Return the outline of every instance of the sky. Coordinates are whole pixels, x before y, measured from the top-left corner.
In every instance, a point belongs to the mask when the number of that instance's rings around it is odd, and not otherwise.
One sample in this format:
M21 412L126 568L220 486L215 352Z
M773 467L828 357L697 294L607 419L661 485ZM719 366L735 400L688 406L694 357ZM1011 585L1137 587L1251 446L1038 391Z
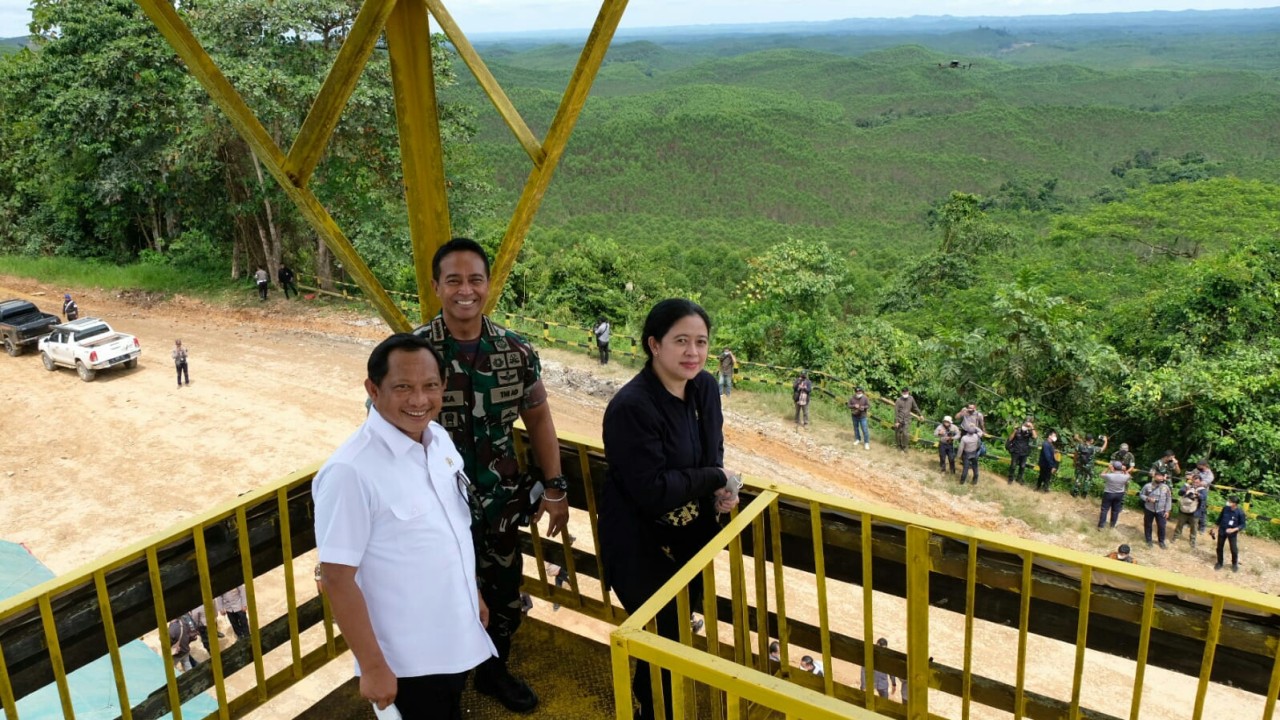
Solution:
M901 0L869 6L849 0L630 0L622 28L790 21L818 21L851 18L905 17L914 15L1009 16L1197 9L1201 10L1275 7L1278 0ZM586 28L590 27L599 8L599 0L446 0L446 5L466 34ZM0 38L26 35L29 18L29 0L0 0Z

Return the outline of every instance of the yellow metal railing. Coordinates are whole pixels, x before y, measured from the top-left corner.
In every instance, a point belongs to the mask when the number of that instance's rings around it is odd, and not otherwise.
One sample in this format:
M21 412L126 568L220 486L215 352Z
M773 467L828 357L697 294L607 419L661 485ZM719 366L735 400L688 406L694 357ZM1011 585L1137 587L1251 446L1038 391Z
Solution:
M1272 718L1280 683L1276 641L1280 601L1272 596L887 509L871 509L847 499L776 485L751 489L755 494L715 539L611 636L617 718L632 717L631 660L651 663L653 697L662 698L658 667L671 673L671 718L962 718L991 716L993 710L1020 718L1172 717L1161 704L1143 715L1144 701L1151 705L1150 671L1175 671L1195 679L1171 683L1156 681L1162 692L1184 688L1180 717L1202 718L1211 693L1218 708L1230 701L1233 716ZM678 618L688 618L696 579L701 579L705 635L695 634L683 623L678 637L661 637L656 630L657 613L674 602ZM1099 701L1097 683L1086 684L1088 667L1104 667L1094 650L1122 656L1104 660L1124 666L1117 677L1109 668L1103 686L1125 695L1126 715L1112 697ZM870 689L877 670L905 680L900 695L885 700ZM801 652L820 660L825 671L820 679L795 667ZM906 637L901 651L875 645L877 634ZM768 647L779 641L780 659L770 660ZM1046 688L1046 671L1062 679ZM660 718L665 716L660 698L654 702Z
M619 627L611 638L618 717L630 717L630 660L642 660L674 673L674 718L985 717L1000 712L1019 718L1163 717L1151 698L1152 685L1186 687L1185 716L1202 717L1204 708L1230 702L1235 716L1272 718L1280 685L1276 638L1280 629L1280 601L1274 597L791 487L753 483L744 491L744 504L716 538L630 620L603 588L595 507L606 473L602 448L588 439L562 434L561 453L574 512L568 534L548 541L533 528L524 538L528 593ZM325 598L310 582L314 542L309 467L0 604L0 704L9 720L18 720L17 701L40 687L56 685L64 717L75 718L67 674L93 660L110 657L123 718L158 717L201 693L217 699L219 709L207 717L241 718L345 651ZM214 597L241 584L247 588L251 641L209 648L209 661L179 675L168 661L167 623L197 604L212 618ZM137 637L157 644L167 667L158 688L129 687L119 648ZM700 611L706 624L699 633L683 622L678 638L656 635L656 611L674 601L680 618ZM1123 666L1105 680L1127 686L1122 703L1099 701L1090 674L1102 659ZM860 688L861 669L905 679L903 692L887 699ZM795 667L806 653L826 668L821 678ZM568 570L568 587L558 587L545 568L549 561ZM1052 689L1043 684L1046 662L1064 680ZM531 460L527 440L517 435L519 455L527 468ZM688 589L696 577L707 590L696 604ZM780 658L769 659L769 643L777 639ZM882 634L895 638L888 648L875 645Z
M110 656L122 719L168 713L181 720L183 702L211 688L220 709L210 717L241 717L346 649L336 635L327 601L313 590L300 594L294 575L295 557L314 546L309 489L315 466L293 474L0 603L0 704L10 720L19 718L17 701L51 677L58 689L63 718L75 718L67 675L99 657ZM200 605L209 623L208 662L179 675L169 659L168 623ZM135 639L152 640L163 660L165 683L161 688L128 687L120 647ZM215 597L241 585L245 587L250 639L224 649L217 641ZM318 624L324 625L324 636L304 653L303 633ZM41 638L34 638L23 623L37 611L44 627ZM229 675L244 668L235 693L229 689ZM281 614L273 622L263 622L266 605Z
M122 720L172 713L175 720L183 720L182 704L199 695L210 692L220 708L209 716L225 719L243 717L347 650L324 596L312 581L314 534L310 485L318 466L312 466L260 488L75 570L0 602L0 705L7 720L19 720L18 701L44 686L56 684L63 718L75 718L69 674L101 657L110 657ZM596 538L595 488L603 480L603 452L583 438L561 436L564 471L573 480L569 501L578 508L570 528L594 544L594 554L574 550L567 535L547 543L533 527L525 537L526 553L536 559L538 582L525 582L529 593L595 618L615 623L623 611L613 605L596 578L600 576ZM169 658L168 623L198 606L203 607L209 624L208 660L179 674ZM251 638L224 648L217 640L215 597L244 584ZM131 687L120 648L137 638L149 642L163 659L164 679L160 687ZM569 588L559 588L546 574L545 562L554 562L569 570ZM524 435L516 435L522 463L530 456ZM578 572L582 560L594 566L587 574Z

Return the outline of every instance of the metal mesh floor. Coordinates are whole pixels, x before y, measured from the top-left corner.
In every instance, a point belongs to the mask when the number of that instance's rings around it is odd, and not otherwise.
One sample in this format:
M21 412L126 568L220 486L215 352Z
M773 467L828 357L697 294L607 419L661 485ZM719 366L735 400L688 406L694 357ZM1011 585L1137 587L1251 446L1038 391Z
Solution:
M512 713L491 698L475 693L469 683L462 700L463 715L470 720L507 719L518 717L552 720L604 720L614 715L610 656L608 646L553 627L539 620L526 618L516 636L512 656L512 672L530 683L539 696L539 707L532 713L523 716ZM357 683L354 678L335 689L306 711L297 716L297 720L374 720L371 705L359 696Z

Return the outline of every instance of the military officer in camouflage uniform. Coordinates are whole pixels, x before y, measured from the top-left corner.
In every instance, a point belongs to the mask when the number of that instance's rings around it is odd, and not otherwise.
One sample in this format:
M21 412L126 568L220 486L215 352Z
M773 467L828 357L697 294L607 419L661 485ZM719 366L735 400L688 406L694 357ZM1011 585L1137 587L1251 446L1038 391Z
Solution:
M1095 437L1091 434L1086 434L1084 442L1077 445L1074 457L1074 473L1075 477L1071 494L1074 496L1087 497L1093 485L1094 473L1094 462L1097 455L1105 451L1108 444L1108 436L1102 436L1103 444L1099 446L1095 445Z
M520 593L523 557L518 545L518 527L529 522L536 523L544 513L549 517L547 536L556 536L566 527L568 518L567 484L561 472L559 444L540 374L540 361L534 349L520 336L494 323L483 311L489 292L489 264L484 249L472 240L457 237L441 247L433 258L433 288L442 305L441 314L414 332L428 338L445 360L446 383L439 423L448 430L463 459L474 492L473 522L480 591L491 612L488 630L499 654L476 668L475 690L493 696L510 710L529 713L539 701L529 685L507 670L512 638L522 619ZM519 471L512 424L520 417L527 428L545 489L540 499L530 499L535 489L533 479Z
M1162 474L1169 478L1172 478L1182 474L1180 464L1173 450L1171 449L1165 451L1164 455L1151 466L1150 474L1153 476L1158 473Z
M1119 450L1111 455L1111 460L1121 462L1125 471L1133 474L1136 463L1136 460L1127 443L1121 443Z

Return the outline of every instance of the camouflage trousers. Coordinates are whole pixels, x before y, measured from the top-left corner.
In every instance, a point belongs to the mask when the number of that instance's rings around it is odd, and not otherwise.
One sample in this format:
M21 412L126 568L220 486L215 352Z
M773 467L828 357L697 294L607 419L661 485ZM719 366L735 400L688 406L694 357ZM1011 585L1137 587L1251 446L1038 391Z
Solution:
M489 621L488 632L498 651L500 660L505 663L510 651L512 637L520 626L523 615L521 608L520 590L523 578L523 556L518 543L491 532L476 535L477 578L480 592L489 610ZM512 526L507 529L513 534L518 533L518 527Z
M1092 464L1087 466L1076 466L1074 469L1074 480L1072 494L1074 496L1078 495L1086 498L1093 486L1094 476Z

